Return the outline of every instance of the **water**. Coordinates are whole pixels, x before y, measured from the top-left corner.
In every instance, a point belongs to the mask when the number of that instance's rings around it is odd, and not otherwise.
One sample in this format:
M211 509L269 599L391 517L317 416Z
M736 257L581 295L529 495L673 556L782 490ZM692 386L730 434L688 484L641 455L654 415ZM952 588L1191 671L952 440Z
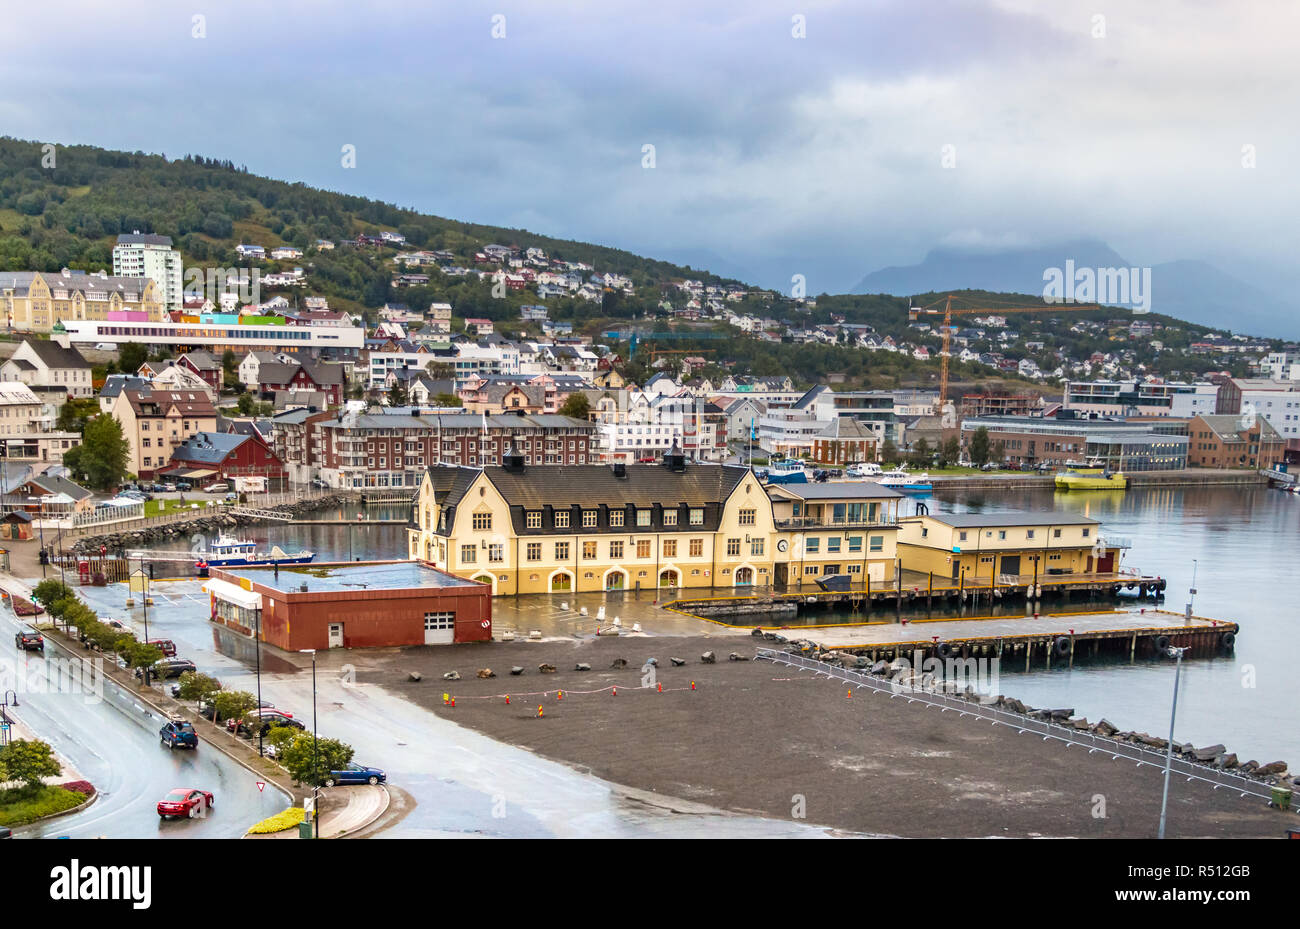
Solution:
M1300 665L1300 611L1296 607L1296 567L1300 532L1300 497L1262 488L1210 487L1065 494L1046 489L943 491L926 501L933 512L1030 510L1079 512L1101 520L1105 532L1133 540L1122 565L1169 579L1165 608L1181 612L1192 582L1193 560L1197 561L1195 608L1197 615L1239 622L1242 628L1233 654L1214 659L1198 658L1184 663L1175 738L1202 746L1221 742L1245 760L1300 762L1300 729L1297 725L1295 676ZM1037 706L1072 707L1092 720L1104 717L1122 728L1167 735L1174 666L1166 661L1086 662L1071 669L1003 670L1001 691ZM405 558L407 530L401 525L298 526L270 524L241 527L239 535L259 542L259 550L276 544L287 551L305 547L315 551L319 562ZM408 507L366 509L371 518L407 518ZM313 518L356 519L356 506L313 514ZM1004 606L1006 612L1023 612L1023 602ZM995 608L981 606L985 616Z
M1107 534L1130 537L1133 544L1122 565L1169 579L1166 607L1180 612L1186 604L1196 562L1194 611L1197 615L1241 623L1234 654L1184 662L1175 739L1201 745L1223 743L1243 760L1300 762L1300 733L1296 712L1300 619L1296 605L1297 546L1300 541L1300 497L1262 488L1206 487L1067 494L1051 490L943 491L930 501L931 512L996 512L1014 510L1077 512L1101 520ZM1121 727L1167 736L1175 663L1163 660L1088 664L1002 674L1001 691L1036 706L1071 707L1092 720L1104 717Z

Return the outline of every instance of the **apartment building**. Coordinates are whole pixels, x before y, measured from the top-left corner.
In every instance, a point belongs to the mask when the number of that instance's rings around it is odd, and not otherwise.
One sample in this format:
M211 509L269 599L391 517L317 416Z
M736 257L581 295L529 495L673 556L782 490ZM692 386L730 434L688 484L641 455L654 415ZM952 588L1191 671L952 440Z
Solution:
M154 282L158 297L167 311L174 311L183 309L183 260L180 252L173 248L172 240L169 236L135 233L119 235L112 254L113 275L124 277L146 277Z
M1195 467L1260 469L1270 467L1283 460L1286 448L1285 440L1264 416L1234 415L1203 415L1194 417L1189 426L1188 464Z
M142 389L127 388L119 393L112 407L112 414L119 422L128 445L127 470L143 478L151 478L169 463L176 448L196 432L216 432L216 410L206 394L198 391L177 391L148 388Z

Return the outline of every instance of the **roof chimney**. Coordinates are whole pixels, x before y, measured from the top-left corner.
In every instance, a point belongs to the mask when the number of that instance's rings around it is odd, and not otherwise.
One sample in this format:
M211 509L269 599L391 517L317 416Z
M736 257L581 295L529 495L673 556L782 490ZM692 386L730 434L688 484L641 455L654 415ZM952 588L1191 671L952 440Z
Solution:
M525 470L524 457L518 453L512 437L502 458L505 470L516 473L521 473Z
M680 450L676 440L674 440L672 447L663 455L663 465L673 471L678 472L684 472L686 469L686 464L685 457Z
M614 476L619 479L627 479L627 467L625 462L614 462L612 467Z

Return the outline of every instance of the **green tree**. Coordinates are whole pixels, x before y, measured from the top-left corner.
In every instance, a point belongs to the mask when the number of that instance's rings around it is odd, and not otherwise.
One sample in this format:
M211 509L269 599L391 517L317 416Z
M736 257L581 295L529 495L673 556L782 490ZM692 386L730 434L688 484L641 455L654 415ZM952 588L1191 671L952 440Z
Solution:
M232 349L226 349L222 356L222 360L224 383L229 384L238 381L238 360Z
M254 412L256 408L256 402L251 393L241 393L238 397L236 406L239 413L245 416L251 416Z
M49 745L42 741L17 739L0 749L0 780L19 781L29 790L34 790L42 786L43 778L58 776L62 770Z
M161 648L155 645L150 645L139 641L132 633L119 633L112 641L112 650L124 659L128 667L132 669L148 669L164 657Z
M148 347L144 344L131 342L122 345L119 352L119 367L126 374L134 375L148 359Z
M891 466L897 464L899 457L899 452L897 446L892 439L886 438L882 446L881 453L881 463L887 466Z
M456 394L440 393L434 399L435 405L442 407L460 407L464 405L462 401Z
M409 402L409 397L406 389L400 382L395 384L388 392L389 404L396 407L406 406Z
M294 729L295 737L284 746L277 758L297 784L307 786L320 786L329 775L329 771L338 770L352 760L354 751L351 746L331 738L317 738L311 733Z
M932 452L928 441L924 438L920 438L913 446L909 458L909 463L915 466L926 466L930 464L932 460Z
M87 422L99 413L99 402L97 398L69 398L60 409L56 424L56 428L61 431L82 433Z
M590 411L589 400L585 392L575 391L568 395L564 403L558 410L558 414L586 421Z
M84 427L82 444L64 453L63 462L77 477L85 481L95 490L107 490L121 482L127 470L129 449L119 422L112 415L102 414L89 420Z
M178 698L184 700L205 701L221 690L221 684L216 678L196 672L184 672L179 679Z
M47 614L57 622L63 615L62 608L66 605L62 602L72 598L75 602L75 593L58 578L48 578L35 585L32 590L32 599L45 608Z
M973 432L969 445L969 453L972 464L978 467L983 465L989 461L990 453L990 442L988 428L981 426Z
M242 719L250 712L258 707L258 702L254 694L244 691L219 691L213 695L212 699L217 719Z
M945 440L942 445L940 457L941 461L941 465L947 467L956 465L960 458L960 442L956 436L952 436Z

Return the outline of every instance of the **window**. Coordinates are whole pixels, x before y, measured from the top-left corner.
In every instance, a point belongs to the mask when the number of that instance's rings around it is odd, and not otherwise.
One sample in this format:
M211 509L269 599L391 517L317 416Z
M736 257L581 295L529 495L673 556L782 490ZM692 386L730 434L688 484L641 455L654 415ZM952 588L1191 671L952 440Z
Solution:
M921 530L921 537L924 538L928 537L928 528L924 527Z
M491 543L488 547L488 562L498 563L504 561L504 543Z
M862 536L850 536L848 540L848 551L851 553L860 553L862 550Z
M959 531L959 541L967 541L967 531Z
M611 510L609 514L609 527L616 528L624 526L624 511L620 510Z
M727 539L726 552L727 556L738 556L740 553L740 538L731 538Z
M860 574L861 572L862 565L858 564L848 564L846 567L846 573L851 574Z
M529 542L526 547L526 557L528 561L537 561L541 559L541 549L542 547L540 542Z
M826 548L827 554L840 554L842 539L838 537L827 538L827 544Z
M610 558L613 560L622 560L624 553L624 542L620 540L610 542Z
M492 513L474 513L472 517L472 528L475 530L491 530L492 526Z
M1031 529L1032 530L1027 530L1027 539L1034 539L1035 535L1035 531Z
M809 554L816 554L820 552L820 538L807 538L805 541L805 552Z
M746 508L739 511L739 524L743 526L751 526L755 525L756 510L752 508Z
M647 558L651 557L651 540L638 540L636 543L636 558Z
M998 540L1005 540L1007 536L1006 535L1006 530L998 530Z
M426 631L454 629L455 617L455 612L432 612L424 614L424 628Z
M765 540L761 538L752 539L751 546L751 556L763 556L765 551Z
M556 510L554 513L554 527L558 529L568 528L570 524L570 513L566 510Z
M663 522L664 526L677 526L678 512L674 509L669 510L667 509L663 511Z
M815 565L806 565L805 568L805 575L817 575L819 572L819 566Z
M570 542L555 542L555 559L559 561L564 561L569 558L570 546Z
M663 539L663 558L674 558L677 554L677 540L673 539Z
M652 511L648 509L638 509L636 512L636 525L639 527L649 527L651 524Z
M526 528L531 529L540 529L542 526L542 513L539 511L528 511L526 514Z
M1082 531L1082 536L1087 539L1090 535L1090 529L1085 527Z
M594 560L597 556L597 543L594 541L583 541L582 556L584 560Z
M1053 538L1060 538L1062 534L1062 529L1053 529Z
M697 539L699 538L689 540L689 557L701 557L703 553L703 539Z
M462 564L472 564L476 562L476 554L477 548L473 545L462 545L460 551L460 560Z
M582 526L585 528L593 528L597 526L597 520L598 514L596 510L584 510L582 512Z
M701 508L692 508L689 512L689 525L694 526L701 526L704 522L704 510Z
M869 537L869 546L871 552L882 552L883 548L884 536L874 535Z

